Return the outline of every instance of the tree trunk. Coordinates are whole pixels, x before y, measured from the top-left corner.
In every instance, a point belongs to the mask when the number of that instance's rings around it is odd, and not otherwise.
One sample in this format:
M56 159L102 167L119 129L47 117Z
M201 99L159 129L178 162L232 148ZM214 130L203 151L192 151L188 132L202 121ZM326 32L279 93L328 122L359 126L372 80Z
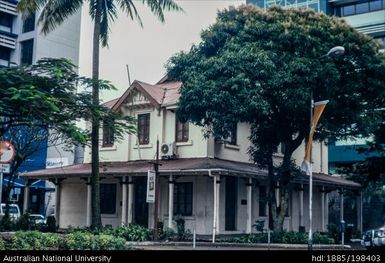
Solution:
M284 220L286 216L286 212L288 205L289 192L291 171L291 159L293 151L298 147L298 142L294 143L286 143L287 145L281 166L280 173L277 177L274 173L273 154L271 154L271 162L268 166L268 174L269 208L269 228L275 232L279 232L283 231ZM276 194L276 188L279 187L279 193L278 197L279 201L279 206L278 206Z
M91 212L92 216L91 223L91 228L95 229L103 227L102 226L100 208L100 187L99 164L99 132L100 122L99 117L94 115L92 118L92 125L91 142L92 148L91 157L92 161L91 180ZM93 43L92 75L93 82L92 89L92 103L95 105L99 105L99 58L100 42L101 20L101 14L102 0L98 0L96 10L94 22Z

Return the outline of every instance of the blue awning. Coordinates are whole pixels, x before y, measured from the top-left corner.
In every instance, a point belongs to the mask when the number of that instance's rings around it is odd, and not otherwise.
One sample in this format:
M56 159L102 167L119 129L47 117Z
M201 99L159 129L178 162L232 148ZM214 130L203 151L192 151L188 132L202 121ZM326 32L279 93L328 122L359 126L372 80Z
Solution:
M25 187L25 183L23 179L19 178L18 178L14 180L13 183L13 187ZM4 186L8 186L11 182L12 184L12 181L8 179L3 179L3 184Z
M30 188L35 188L44 189L48 191L53 190L55 190L55 186L52 185L54 184L47 182L49 181L43 180L38 180L34 182L30 185Z

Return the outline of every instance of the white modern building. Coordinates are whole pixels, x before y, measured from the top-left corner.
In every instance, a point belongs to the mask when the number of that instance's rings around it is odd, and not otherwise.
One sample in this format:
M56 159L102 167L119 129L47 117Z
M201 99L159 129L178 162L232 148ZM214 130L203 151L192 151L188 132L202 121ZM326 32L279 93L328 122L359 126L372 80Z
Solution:
M34 14L24 20L21 14L18 13L16 8L18 1L12 0L0 0L0 66L30 65L35 63L42 58L66 58L76 65L79 65L79 54L81 21L81 16L80 12L72 16L62 25L47 35L41 34L39 26L37 24L38 14ZM56 167L62 165L67 165L80 162L82 161L82 151L74 151L79 154L77 156L68 151L65 151L60 147L49 147L47 153L47 167Z

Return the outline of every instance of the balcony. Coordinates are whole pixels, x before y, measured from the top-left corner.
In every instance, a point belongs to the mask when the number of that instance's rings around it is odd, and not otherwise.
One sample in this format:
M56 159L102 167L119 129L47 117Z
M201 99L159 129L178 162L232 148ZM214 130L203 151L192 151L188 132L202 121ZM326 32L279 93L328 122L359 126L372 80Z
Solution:
M16 43L17 35L8 32L2 31L0 31L0 46L1 46L12 49L16 49Z
M11 0L0 0L0 12L4 12L9 14L17 16L18 15L17 8L17 1Z

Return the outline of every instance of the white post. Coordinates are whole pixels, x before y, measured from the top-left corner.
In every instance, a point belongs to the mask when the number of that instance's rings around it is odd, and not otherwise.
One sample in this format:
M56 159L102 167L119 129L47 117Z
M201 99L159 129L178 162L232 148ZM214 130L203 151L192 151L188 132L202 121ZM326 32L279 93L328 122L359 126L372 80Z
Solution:
M252 178L250 178L248 179L247 190L247 220L246 233L251 233L252 223Z
M217 175L216 186L217 184L217 190L216 192L217 196L216 215L217 213L216 220L216 233L219 234L220 230L220 198L220 186L221 180L220 182L220 177L221 176Z
M312 172L312 170L310 170L309 187L309 232L308 234L309 244L308 244L310 249L312 249L312 241L313 243L312 236L312 215L312 208L313 190Z
M329 219L329 193L327 192L325 192L325 227L327 231L327 226L329 221L328 217Z
M357 230L361 232L361 234L363 229L362 222L363 224L362 217L362 191L360 191L360 193L357 197Z
M92 189L90 180L88 180L86 184L87 184L87 203L86 220L86 226L89 227L91 226L92 209L91 206L92 192L91 188Z
M325 189L326 188L322 187L321 194L321 231L324 232L325 232Z
M299 226L302 227L304 226L304 198L303 200L304 195L304 191L303 184L300 185L299 195L300 203L299 220Z
M3 173L1 169L0 174L0 205L2 202L2 196L3 182Z
M213 196L214 200L213 205L213 226L212 239L212 243L215 243L216 232L217 222L216 218L217 216L217 208L216 210L217 204L217 178L215 175L213 178Z
M171 174L169 177L169 198L168 215L168 228L171 229L172 229L173 216L173 212L174 196L174 184L173 177Z
M343 189L341 189L340 192L340 222L344 220L344 198Z
M341 188L340 193L340 223L341 225L344 221L344 199L343 188ZM341 242L344 247L344 232L341 231Z
M196 231L194 227L193 234L193 247L195 250L196 246Z
M24 193L23 208L23 212L24 214L28 212L29 198L29 192L30 188L29 186L30 184L28 180L26 180L26 185L24 189Z
M124 175L124 177L122 177L122 182L121 187L122 185L122 208L121 221L121 225L124 226L127 224L127 190L127 179Z
M134 195L133 191L134 191L133 187L133 183L132 176L129 176L128 183L128 200L127 217L127 224L129 224L133 222L133 203Z

